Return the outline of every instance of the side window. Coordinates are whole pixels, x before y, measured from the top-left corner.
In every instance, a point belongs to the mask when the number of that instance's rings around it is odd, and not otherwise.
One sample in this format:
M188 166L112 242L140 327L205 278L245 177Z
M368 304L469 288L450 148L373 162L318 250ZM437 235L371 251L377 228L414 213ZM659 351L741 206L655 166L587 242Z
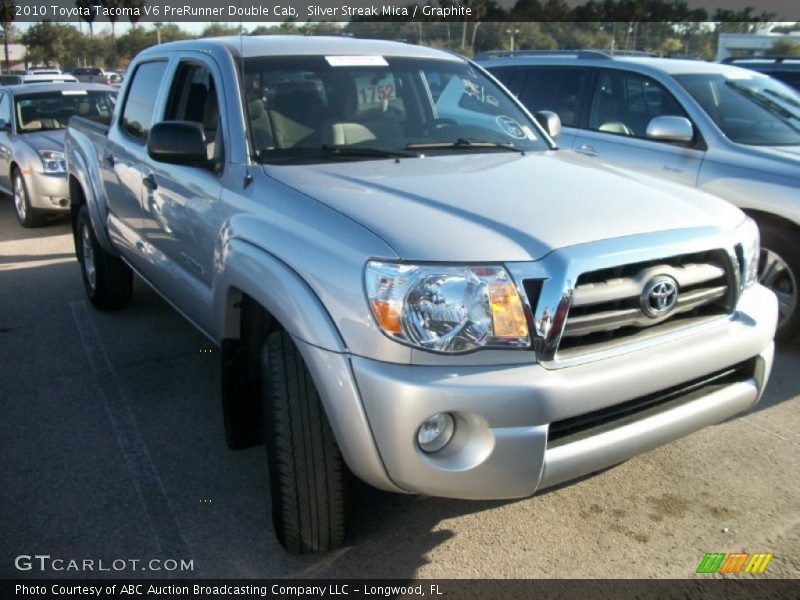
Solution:
M796 89L800 90L800 70L795 72L772 72L768 74L773 77L780 80Z
M523 87L520 94L520 99L531 112L546 110L556 112L559 116L563 125L569 127L577 126L577 115L581 90L588 73L587 69L557 68L548 69L528 69Z
M196 63L184 63L179 66L171 88L165 118L167 120L190 121L202 125L205 135L208 156L209 160L221 158L222 144L217 142L221 140L219 133L220 115L217 89L212 75L208 68Z
M154 119L155 103L164 75L166 65L165 61L142 63L134 73L122 113L121 124L122 129L130 135L143 141L146 139Z
M508 86L509 83L514 75L515 69L512 67L498 67L491 70L492 75L500 81L503 85Z
M4 92L0 98L0 119L6 123L11 123L11 108L10 95Z
M647 127L651 119L658 116L688 116L666 89L651 78L637 74L619 71L599 70L592 97L588 128L597 131L634 137L645 138Z

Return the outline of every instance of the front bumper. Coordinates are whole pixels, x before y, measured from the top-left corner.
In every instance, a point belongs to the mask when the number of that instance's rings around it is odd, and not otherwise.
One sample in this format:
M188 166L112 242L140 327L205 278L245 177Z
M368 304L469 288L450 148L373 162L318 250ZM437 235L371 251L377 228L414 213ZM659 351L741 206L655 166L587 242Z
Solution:
M626 354L553 371L536 364L473 367L398 365L352 356L351 364L364 412L386 474L366 474L368 482L387 477L403 491L458 498L489 499L526 497L541 489L602 469L753 407L761 397L771 369L777 305L774 295L758 285L744 292L734 317L716 320L712 326ZM551 424L648 396L749 361L751 367L744 378L716 386L713 390L659 411L644 412L641 418L621 420L566 443L547 443ZM450 412L456 417L456 431L449 445L436 454L424 454L415 443L417 429L424 419L438 412ZM344 424L333 427L338 439L349 436Z
M31 206L37 210L56 213L65 213L70 211L68 180L65 173L51 174L31 170L25 176Z

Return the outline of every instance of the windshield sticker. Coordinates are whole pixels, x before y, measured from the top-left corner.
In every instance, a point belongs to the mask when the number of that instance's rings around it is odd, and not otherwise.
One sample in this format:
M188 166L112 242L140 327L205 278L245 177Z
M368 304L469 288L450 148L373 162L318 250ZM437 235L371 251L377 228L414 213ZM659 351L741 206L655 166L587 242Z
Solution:
M496 116L496 121L503 132L511 138L523 140L529 137L529 134L526 134L525 128L513 118L509 116Z
M484 87L470 79L462 78L464 89L463 93L479 102L499 108L499 101L494 96L487 94Z
M325 56L326 60L331 67L365 67L375 66L386 67L388 64L383 56L359 56Z
M393 74L387 72L387 74L375 76L362 76L355 79L359 109L383 107L384 103L392 101L396 99L396 84Z
M528 140L535 141L537 140L537 138L535 134L532 129L528 126L523 126L522 128L526 135Z

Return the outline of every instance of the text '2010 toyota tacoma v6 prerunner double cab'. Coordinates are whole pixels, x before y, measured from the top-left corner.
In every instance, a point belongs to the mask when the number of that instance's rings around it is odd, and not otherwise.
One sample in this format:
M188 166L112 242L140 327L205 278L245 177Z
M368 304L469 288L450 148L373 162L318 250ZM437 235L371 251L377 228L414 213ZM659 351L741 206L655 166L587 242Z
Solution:
M619 170L594 166L585 158L556 151L552 138L560 125L553 114L532 116L479 66L442 51L383 41L269 36L180 42L147 49L133 61L110 126L73 118L66 143L76 250L89 298L98 309L118 309L130 301L134 271L221 348L223 412L228 443L235 449L266 442L275 529L283 546L296 553L340 546L344 532L347 473L385 490L463 498L519 498L621 461L752 407L760 399L771 367L777 307L774 295L756 283L758 228L736 208L702 193Z

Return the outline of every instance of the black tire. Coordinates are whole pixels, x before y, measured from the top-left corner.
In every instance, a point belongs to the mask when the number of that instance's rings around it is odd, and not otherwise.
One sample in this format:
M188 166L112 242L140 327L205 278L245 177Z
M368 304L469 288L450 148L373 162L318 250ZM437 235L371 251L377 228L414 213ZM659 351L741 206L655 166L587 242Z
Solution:
M12 172L12 199L14 203L17 218L21 226L27 228L34 228L43 226L46 222L46 215L35 209L31 205L27 186L23 174L15 167Z
M98 243L90 220L87 206L83 204L80 209L76 219L74 233L76 254L81 267L82 276L86 293L95 308L105 311L117 310L129 304L132 297L133 285L133 271L119 258L105 251Z
M265 404L264 415L269 467L273 522L278 540L288 552L297 554L332 550L343 545L345 529L345 507L347 471L310 374L290 335L283 331L274 331L266 338L261 351L262 389Z
M800 332L800 296L798 288L800 281L800 242L796 233L772 224L761 224L760 228L762 252L759 267L759 281L778 295L781 306L778 329L775 339L778 344L785 345L795 340ZM770 269L770 265L776 265L775 256L780 260L774 268Z

